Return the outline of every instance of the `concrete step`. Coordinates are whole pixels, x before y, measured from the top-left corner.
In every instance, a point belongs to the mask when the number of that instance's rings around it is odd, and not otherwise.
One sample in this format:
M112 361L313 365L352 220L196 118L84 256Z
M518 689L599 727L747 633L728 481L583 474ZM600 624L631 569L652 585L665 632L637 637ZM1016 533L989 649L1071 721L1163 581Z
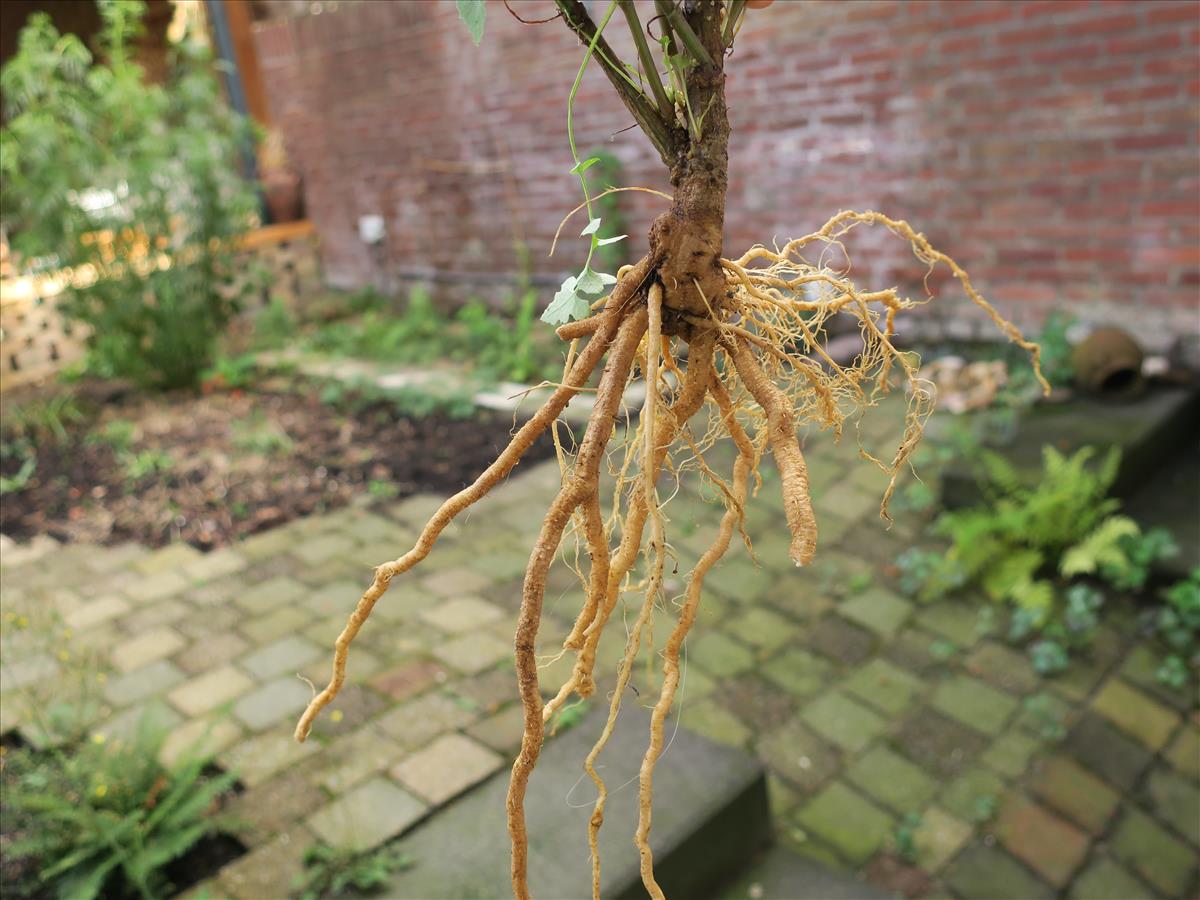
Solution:
M667 896L680 899L713 896L717 886L730 880L769 842L770 828L765 773L762 763L746 753L712 743L681 728L672 735L668 724L669 746L656 771L652 845L655 853L656 875ZM416 865L395 877L381 895L391 898L486 898L510 896L509 847L505 811L508 771L504 771L438 813L399 842ZM603 725L605 710L596 709L565 734L547 743L529 786L526 805L530 845L530 888L535 898L586 898L592 896L587 831L596 792L581 765ZM644 897L633 839L637 818L637 775L648 738L649 714L634 703L625 704L610 743L598 760L610 792L600 841L604 898Z
M875 886L858 880L848 874L832 871L776 845L763 853L737 878L716 895L722 900L884 900L892 896Z

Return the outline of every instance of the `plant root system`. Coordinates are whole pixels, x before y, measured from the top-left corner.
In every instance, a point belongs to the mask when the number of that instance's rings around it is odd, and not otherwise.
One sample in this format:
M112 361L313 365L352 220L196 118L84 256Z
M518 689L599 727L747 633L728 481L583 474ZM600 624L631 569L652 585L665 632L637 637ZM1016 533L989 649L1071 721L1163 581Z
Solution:
M678 211L663 215L651 231L651 254L620 271L613 292L590 318L561 326L557 334L570 343L564 375L554 392L477 481L442 504L408 553L380 566L337 642L329 685L315 696L296 727L296 739L305 740L314 718L342 687L350 644L391 582L426 558L445 526L504 479L538 435L547 430L597 369L602 369L588 428L573 452L558 444L562 481L529 557L515 637L516 672L524 714L524 739L513 767L507 804L512 850L512 889L517 898L529 897L524 796L551 717L572 698L595 694L597 647L616 607L626 596L639 598L609 702L608 718L583 766L598 790L589 828L593 893L599 898L601 867L598 844L608 792L595 764L613 730L634 665L645 650L655 608L671 613L676 621L658 655L662 666L661 692L653 704L649 741L639 774L639 821L635 837L643 882L651 897L660 898L650 845L654 773L680 678L680 653L702 602L704 578L728 550L736 531L750 545L743 523L748 498L760 488L759 461L769 451L779 472L792 561L802 567L814 559L818 534L797 427L812 425L841 434L847 418L855 422L891 390L904 388L907 398L904 435L888 459L879 459L860 447L861 454L891 476L879 510L884 519L896 482L916 447L933 404L932 386L918 379L915 362L892 345L896 314L929 301L904 298L894 289L863 291L824 258L848 231L863 225L880 225L908 243L922 264L947 266L971 301L983 310L1007 338L1028 350L1037 370L1038 350L984 300L961 268L905 223L874 212L842 212L816 231L773 250L758 245L736 260L718 258L724 288L714 290L711 270L692 275L693 258L712 253L680 225ZM572 674L547 703L542 700L535 649L549 568L567 542L586 550L586 567L578 549L571 557L585 597L561 652L575 654ZM725 508L717 533L688 576L681 596L666 597L663 574L669 558L679 562L669 542L669 482L696 471L722 500ZM838 365L825 351L829 323L838 315L854 321L862 337L862 350L849 365ZM645 400L638 420L621 442L612 442L624 391L636 380L645 383ZM710 467L705 456L719 440L729 438L737 452L728 480ZM602 491L601 465L607 457L614 487Z

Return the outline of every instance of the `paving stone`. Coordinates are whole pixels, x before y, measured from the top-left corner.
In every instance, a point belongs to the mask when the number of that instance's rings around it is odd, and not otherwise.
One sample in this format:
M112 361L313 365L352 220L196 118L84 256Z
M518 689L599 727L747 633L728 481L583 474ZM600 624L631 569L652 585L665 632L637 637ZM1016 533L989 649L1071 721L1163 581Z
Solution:
M764 732L778 728L793 717L796 705L795 699L766 680L751 672L747 672L732 679L712 683L712 699L736 713L754 732ZM639 688L651 697L657 697L661 691L661 680L657 678L653 684L646 685L642 679L638 681ZM691 675L699 672L693 668ZM689 686L685 684L683 689L687 690Z
M862 749L886 729L887 720L846 695L836 692L829 692L816 699L805 708L802 714L804 721L821 736L845 750L855 752Z
M999 808L999 802L1006 789L1003 779L995 773L978 765L970 769L950 782L939 798L940 805L959 818L972 823L979 823L989 820Z
M425 804L387 779L377 776L356 788L314 814L308 819L307 824L321 839L332 846L358 851L368 850L401 833L425 815L427 808Z
M935 794L939 786L937 782L905 758L882 746L876 746L861 757L846 770L846 778L874 800L898 813L907 813L920 807Z
M975 845L969 847L956 858L946 871L944 881L957 895L965 900L999 900L1003 898L1021 898L1025 900L1037 900L1054 897L1055 892L1012 858L997 848Z
M720 632L710 631L692 640L689 654L697 666L718 679L731 677L754 667L755 661L753 653L742 644Z
M306 778L310 783L321 786L335 796L341 794L370 777L381 773L405 756L404 748L376 726L368 725L330 742L323 756L328 762L310 773Z
M0 667L0 675L5 691L13 691L52 677L61 672L58 663L48 654L40 653L28 655L21 659L14 660L9 652Z
M1183 728L1165 751L1164 756L1174 767L1184 774L1195 780L1200 780L1200 728L1192 725L1188 725Z
M111 742L133 742L139 734L144 732L168 734L184 724L182 718L160 698L152 698L147 701L126 709L106 721L95 726L93 732L104 736Z
M800 788L806 793L810 793L828 780L838 769L838 752L806 726L797 718L780 728L762 737L757 746L758 755L763 758L772 770ZM690 727L685 714L684 725Z
M236 718L255 731L262 730L299 714L307 705L312 695L311 688L294 676L282 676L243 696L234 704L233 711Z
M276 609L259 617L243 621L239 626L242 633L256 645L269 643L287 635L293 635L298 631L306 627L312 620L311 614L304 608L288 606ZM332 632L335 636L345 623L345 617L338 617L338 629Z
M175 728L166 738L160 750L159 759L163 765L172 768L194 756L207 757L214 756L232 746L244 737L240 728L227 718L221 717L213 719L202 718L189 721Z
M248 853L223 868L218 877L218 884L236 900L261 900L283 896L302 875L304 870L303 861L304 854L315 842L312 834L302 827L295 827L280 835L271 842Z
M476 632L464 635L440 644L433 648L433 653L439 660L463 673L474 674L492 667L502 660L510 658L512 651L511 645L489 634Z
M1159 890L1170 896L1182 896L1195 871L1196 859L1194 852L1146 815L1135 808L1128 805L1110 839L1110 846L1113 856Z
M1179 722L1177 714L1154 701L1145 694L1115 678L1110 678L1092 700L1091 707L1114 723L1120 729L1152 750L1159 750L1173 733Z
M261 845L276 834L287 830L307 815L327 802L327 797L321 790L308 782L302 773L289 772L248 790L234 798L222 811L234 825L238 836L251 846Z
M199 582L210 581L240 572L249 565L249 560L232 548L227 547L204 554L198 559L188 562L182 566L182 571L189 579Z
M165 572L174 572L193 562L203 558L203 554L198 550L185 543L177 542L166 546L136 560L131 567L136 571L147 576L151 576Z
M852 523L872 512L877 512L879 507L879 493L866 489L847 479L841 479L834 483L814 504L819 511L826 512Z
M123 593L136 604L144 604L162 600L179 593L186 589L189 584L188 580L179 572L171 570L159 572L134 581L122 588Z
M435 684L444 683L447 679L447 673L444 667L431 660L418 658L378 673L369 679L370 685L398 702L421 693Z
M477 597L457 597L443 602L423 612L420 617L428 623L446 632L453 634L462 634L501 620L506 616L504 610Z
M120 623L124 630L133 634L176 623L185 618L194 611L192 607L180 598L173 598L146 604L125 615Z
M1086 767L1120 789L1130 790L1151 762L1152 756L1145 748L1119 731L1106 720L1094 714L1084 716L1069 734L1063 747Z
M253 615L261 615L284 605L293 606L307 595L309 589L293 578L283 575L278 575L269 578L235 595L234 602L241 608Z
M250 653L238 660L238 665L260 681L264 681L287 672L295 673L307 663L323 655L325 651L314 643L303 638L293 636L283 638Z
M523 710L519 704L510 704L509 706L483 719L466 729L469 735L492 749L510 757L518 751L522 740L524 727Z
M332 617L340 620L343 624L355 609L367 583L343 578L325 582L309 590L301 606L318 618L327 618ZM321 572L328 572L323 567Z
M216 708L245 693L255 686L254 681L233 665L226 665L197 677L178 687L168 694L168 700L186 716L197 716Z
M848 861L856 865L864 863L879 849L884 846L891 832L894 820L889 814L860 795L840 781L835 781L802 806L794 819L800 826L830 844Z
M1127 900L1149 896L1149 891L1145 886L1114 861L1104 856L1094 860L1076 877L1069 894L1070 900Z
M301 541L290 548L289 553L304 566L311 568L321 566L351 551L355 545L355 541L350 536L334 532L319 534Z
M983 754L981 758L985 764L1011 778L1016 778L1024 772L1033 756L1040 748L1040 743L1032 737L1017 729L1013 728L1001 734Z
M680 716L680 722L690 730L702 735L715 742L731 746L743 746L749 739L752 733L749 727L733 713L712 699L704 699L684 708Z
M1067 755L1060 754L1043 762L1031 782L1032 791L1050 806L1091 833L1098 835L1102 833L1121 800L1120 795Z
M771 586L775 576L764 568L757 566L750 560L743 558L725 560L710 570L705 580L705 589L713 591L737 603L749 603L763 596Z
M858 670L843 683L843 687L851 694L889 715L896 715L907 709L924 685L917 677L883 659L875 658Z
M1040 682L1040 678L1034 670L1027 655L1011 648L993 641L986 641L977 646L966 659L964 665L966 671L1009 693L1025 694L1035 690Z
M784 617L766 608L760 607L753 607L732 617L725 630L748 646L768 650L772 650L793 642L799 629Z
M291 729L282 729L277 732L268 733L251 738L232 746L218 756L218 760L226 770L235 772L242 783L249 788L264 783L277 773L318 752L321 747L314 741L298 742L294 740Z
M917 620L921 627L951 641L960 648L972 647L978 638L977 624L978 615L975 609L957 601L943 601L926 607L917 615Z
M129 602L116 594L104 594L76 608L64 616L64 624L71 629L80 630L97 626L129 612L131 608Z
M940 640L937 636L918 628L907 628L889 640L882 649L882 657L891 662L917 675L922 676L945 667L945 662L935 657L931 650L934 642Z
M491 577L469 568L453 568L438 572L425 578L420 582L420 586L430 593L442 597L453 599L485 592L493 583Z
M1148 799L1147 808L1163 822L1170 826L1194 845L1200 848L1200 787L1167 767L1160 765L1151 771L1145 785L1145 792Z
M871 587L841 603L838 608L839 614L855 622L884 637L890 637L899 631L912 613L912 604L884 588Z
M483 713L492 713L513 700L516 696L516 677L514 671L497 668L459 680L454 685L454 693L473 702L474 708Z
M931 701L934 708L958 721L986 734L993 735L999 734L1008 719L1017 708L1017 700L979 680L963 676L953 676L937 685Z
M923 707L916 710L906 718L894 736L893 743L907 756L928 772L934 772L944 777L954 776L964 771L982 751L986 745L986 740L977 732L927 707Z
M185 674L170 662L161 659L108 681L105 687L105 697L109 702L118 707L141 701L169 690L184 680Z
M408 751L415 750L441 734L470 724L476 717L473 712L442 693L435 691L421 696L385 713L374 721L376 725Z
M448 734L436 739L433 743L392 767L390 775L413 793L432 805L442 804L483 780L504 765L504 758L478 742L459 734Z
M383 695L360 684L351 684L344 687L330 704L326 712L315 721L312 732L313 736L323 740L339 737L357 729L365 722L390 705L390 701ZM328 670L324 674L328 678Z
M867 631L836 615L826 615L809 630L807 643L812 650L836 662L853 666L863 662L871 656L875 646L875 638Z
M794 697L803 698L808 697L823 689L831 670L831 663L802 649L790 649L776 655L758 667L764 677Z
M250 560L261 560L280 554L290 547L295 540L294 535L284 528L275 528L249 537L235 545L238 552Z
M994 828L996 836L1012 854L1027 864L1045 880L1060 890L1067 885L1087 854L1090 842L1085 834L1040 805L1019 794L1012 794L1002 803Z
M129 639L112 650L111 659L113 666L120 672L128 672L148 664L171 656L184 646L184 640L176 631L165 627L146 632Z
M242 655L251 646L244 638L235 632L229 631L196 641L175 657L176 664L184 671L190 674L197 674L220 666Z
M913 840L918 866L927 872L936 873L970 840L973 830L970 825L956 818L944 810L935 806L922 811L920 823L913 833Z

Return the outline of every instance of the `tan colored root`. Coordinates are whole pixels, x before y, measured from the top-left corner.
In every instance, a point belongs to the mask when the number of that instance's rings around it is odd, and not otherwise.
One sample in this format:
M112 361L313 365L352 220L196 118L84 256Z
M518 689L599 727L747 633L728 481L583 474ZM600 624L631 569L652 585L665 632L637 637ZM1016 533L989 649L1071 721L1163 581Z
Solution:
M769 441L781 477L785 516L791 535L789 554L796 566L808 565L816 554L817 530L809 492L807 469L796 433L794 412L790 398L767 377L747 343L739 337L723 344L730 352L739 377L767 417Z
M678 621L663 650L663 684L651 717L650 741L640 769L639 804L639 822L635 842L639 849L641 878L648 893L658 900L664 895L654 876L652 851L648 841L651 825L654 769L663 750L665 721L673 704L680 677L679 657L682 646L697 617L705 576L727 551L735 528L743 515L750 475L759 461L756 449L741 425L736 420L731 399L714 371L709 390L716 403L723 423L738 449L730 496L715 539L699 560L689 579L685 601Z
M638 307L626 316L612 345L597 394L597 400L578 454L575 468L551 504L529 560L514 640L518 686L524 710L524 730L521 749L514 763L507 797L508 824L512 845L511 875L514 897L528 898L527 871L528 840L524 815L524 798L528 780L540 753L544 732L535 650L547 574L561 541L562 535L575 510L588 495L598 492L599 464L612 429L610 423L620 402L633 359L646 327L646 311Z
M307 738L316 716L336 696L344 682L346 662L349 647L379 599L387 590L392 579L414 567L428 555L443 530L457 515L480 499L505 478L540 434L552 424L587 381L608 348L620 323L624 307L650 269L650 259L645 257L627 271L614 290L595 335L575 362L564 385L556 389L539 410L520 429L492 464L469 486L446 500L427 522L413 547L402 556L377 568L372 583L360 598L345 627L336 640L331 678L327 686L311 700L297 724L294 734L296 740L302 742Z
M543 721L548 720L574 692L585 698L594 690L593 672L598 645L603 630L616 604L622 584L637 558L649 511L640 492L635 492L623 521L622 537L617 551L611 558L608 581L601 604L588 597L587 606L596 608L596 615L585 630L583 647L579 651L573 673L543 710ZM686 423L700 408L707 394L710 367L716 338L710 333L703 333L690 344L690 363L680 392L663 427L652 469L656 477L670 446Z

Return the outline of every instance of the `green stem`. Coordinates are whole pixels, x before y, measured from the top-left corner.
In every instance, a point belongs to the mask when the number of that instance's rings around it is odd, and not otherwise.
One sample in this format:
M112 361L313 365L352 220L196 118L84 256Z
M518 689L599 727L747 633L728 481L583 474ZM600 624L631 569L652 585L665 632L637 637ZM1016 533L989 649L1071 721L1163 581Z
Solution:
M726 10L726 19L723 26L722 35L722 43L726 48L731 44L739 22L744 10L745 4L745 0L730 0Z
M673 104L663 88L660 77L632 0L627 0L621 4L622 11L626 16L639 58L660 112L669 122L674 116Z
M697 62L709 66L714 65L714 61L708 51L674 4L667 2L659 6L660 12L666 17L690 56Z

